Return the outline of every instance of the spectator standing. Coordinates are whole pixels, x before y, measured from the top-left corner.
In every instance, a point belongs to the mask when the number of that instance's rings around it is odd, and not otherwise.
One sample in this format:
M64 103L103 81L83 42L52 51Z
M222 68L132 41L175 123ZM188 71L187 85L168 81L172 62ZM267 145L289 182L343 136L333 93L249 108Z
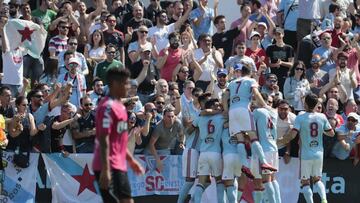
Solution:
M52 90L57 82L58 74L58 63L57 59L51 58L49 58L46 62L44 72L40 77L39 82L47 84Z
M41 0L38 9L33 10L31 14L32 14L32 16L40 18L40 19L43 24L45 29L48 30L48 28L52 21L55 20L56 16L56 12L54 10L50 9L50 5L53 4L55 4L50 0Z
M66 73L68 70L66 66L65 65L65 55L64 55L66 51L70 51L74 53L74 58L76 58L78 60L79 64L78 70L83 76L88 75L89 71L86 60L85 56L82 53L78 52L77 53L78 41L76 37L71 37L68 39L67 46L67 50L59 53L58 55L58 59L59 73L62 74Z
M325 32L319 36L321 39L321 46L313 50L313 55L317 54L320 55L321 59L319 63L320 63L320 68L325 71L327 72L331 69L333 69L335 65L334 58L334 53L336 49L335 47L331 46L332 42L331 34L327 32Z
M284 43L289 45L293 47L296 52L297 50L297 21L299 14L299 0L281 0L280 2L278 14L278 19L279 23L284 29Z
M282 28L276 27L273 32L275 37L276 43L272 45L269 46L266 50L266 54L269 58L269 65L271 69L271 73L277 75L279 83L280 90L282 93L285 81L285 80L288 74L289 69L293 66L294 52L293 48L290 46L284 43L283 39L284 37L284 31Z
M137 32L137 41L135 41L129 44L128 51L128 56L132 64L140 60L140 55L144 47L152 47L152 45L148 40L147 42L148 34L148 29L146 26L142 25L137 29L136 34ZM151 48L150 52L151 50L154 54L155 49Z
M265 84L261 87L261 93L265 93L268 95L272 96L274 99L275 100L279 100L283 99L283 94L280 90L280 88L278 84L278 79L276 75L274 74L270 74L266 75L266 80Z
M319 95L321 88L325 86L329 81L329 76L327 72L323 70L320 69L320 62L321 60L320 55L316 54L312 56L311 63L311 68L308 68L306 71L306 79L309 81L311 89L312 92L319 96Z
M211 36L212 34L213 26L212 28L212 23L214 19L217 15L218 11L217 12L219 1L217 0L214 1L214 9L208 7L208 1L206 0L199 0L199 7L193 10L190 14L189 19L191 23L194 34L195 39L198 39L201 34L207 34ZM192 8L192 4L191 6L190 10Z
M237 44L241 42L246 42L247 39L249 39L249 36L248 36L251 32L252 30L250 26L251 26L251 22L249 19L251 13L251 9L249 4L246 3L240 6L240 11L241 17L233 22L231 24L231 28L229 29L233 29L237 27L242 24L244 24L246 25L242 28L240 33L234 41L234 44ZM236 46L232 47L235 48L235 47Z
M71 124L71 133L74 139L75 143L76 153L93 153L95 143L94 143L96 131L95 126L95 115L94 106L95 106L92 102L90 97L89 96L85 96L81 98L81 107L79 111L81 116L80 118L79 118Z
M160 4L160 0L150 0L150 3L146 10L146 13L149 20L154 24L156 24L156 13L160 12L162 9L161 5Z
M116 59L115 58L117 50L115 46L111 44L109 46L108 44L105 50L106 52L106 60L103 60L105 61L99 63L95 68L94 73L94 78L97 77L101 79L104 83L106 85L108 84L106 78L106 73L109 69L114 68L124 68L123 63L119 61Z
M111 15L107 16L106 21L108 29L103 33L104 35L104 40L106 45L113 44L111 45L115 46L117 51L118 51L117 55L115 55L115 59L116 58L124 64L125 62L124 40L124 36L123 33L116 29L115 30L116 22L116 18L114 15L110 14Z
M304 63L300 61L296 62L295 62L293 67L291 68L289 76L286 80L284 86L284 95L285 97L294 108L296 113L304 110L304 104L303 102L305 97L309 92L310 94L310 85L308 81L305 76L305 72L306 68Z
M104 86L103 81L98 78L95 78L92 84L93 90L87 94L90 96L93 105L96 106L97 106L100 101L100 100L104 95Z
M57 29L59 30L59 34L55 36L50 39L48 48L50 57L55 58L57 57L59 53L67 50L67 46L68 46L67 42L68 38L67 36L69 32L70 26L68 22L66 21L60 21L57 25Z

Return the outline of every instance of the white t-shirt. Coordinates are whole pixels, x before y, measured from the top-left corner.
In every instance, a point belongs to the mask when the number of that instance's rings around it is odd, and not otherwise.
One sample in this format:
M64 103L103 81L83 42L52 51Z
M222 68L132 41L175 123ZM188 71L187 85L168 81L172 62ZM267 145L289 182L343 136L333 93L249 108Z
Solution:
M2 84L16 85L22 85L23 81L23 55L27 53L19 49L15 50L14 50L6 52L2 54L3 60L3 72L4 76L2 82Z
M350 77L349 75L350 71L347 67L344 71L339 71L340 73L340 82L344 87L348 96L349 99L354 99L353 90L351 83ZM329 72L329 81L332 81L334 78L336 74L336 69L331 69ZM356 75L355 72L352 76L356 81Z
M156 41L156 47L159 52L163 49L167 47L169 43L168 39L168 35L173 32L175 32L175 25L173 22L172 24L164 26L163 28L160 28L156 26L154 26L150 28L149 29L148 37L150 38L155 37Z
M203 71L199 78L200 81L211 81L211 76L212 72L215 76L216 75L218 68L216 65L216 63L211 53L207 58L205 62L204 62L200 65ZM194 51L194 56L196 61L200 61L205 55L202 49L200 48L195 50ZM216 54L221 54L218 52L216 52Z
M288 133L289 131L294 124L295 123L296 115L294 113L290 112L289 113L286 119L284 120L282 120L278 115L277 124L277 139L279 140L283 139L283 136L286 135L287 131ZM287 145L281 145L277 147L279 148L277 149L281 149Z

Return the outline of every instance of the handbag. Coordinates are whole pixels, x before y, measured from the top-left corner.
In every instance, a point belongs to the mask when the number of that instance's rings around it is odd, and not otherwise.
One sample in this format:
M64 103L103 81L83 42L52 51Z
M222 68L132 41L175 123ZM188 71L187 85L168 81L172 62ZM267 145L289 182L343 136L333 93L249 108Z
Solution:
M13 163L17 166L21 168L27 168L29 165L29 161L30 153L28 150L24 156L24 154L20 149L20 147L18 146L13 157Z

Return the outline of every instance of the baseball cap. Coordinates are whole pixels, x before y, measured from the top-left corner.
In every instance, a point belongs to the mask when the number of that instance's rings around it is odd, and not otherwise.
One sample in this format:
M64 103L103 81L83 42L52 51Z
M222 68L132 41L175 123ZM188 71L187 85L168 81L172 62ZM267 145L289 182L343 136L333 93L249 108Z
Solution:
M359 118L358 120L358 115L354 112L350 112L352 113L348 113L350 114L346 117L349 118L351 117L357 120L358 122Z
M237 64L235 64L234 69L234 71L238 70L242 70L243 64L239 63Z
M223 75L227 76L225 75L228 75L228 71L225 69L219 69L217 72L217 76Z
M251 33L249 39L252 39L252 37L257 36L261 37L259 36L261 36L259 32L255 31L254 31L252 32Z
M138 82L134 79L132 80L130 80L130 85L132 86L136 86L137 87L138 86Z
M68 64L75 63L79 65L80 65L80 63L78 59L74 57L72 58L70 58Z
M284 30L281 28L280 27L276 27L276 29L275 27L273 32L275 33L279 33L284 34Z
M258 22L257 25L260 26L261 25L265 27L266 30L267 28L267 26L265 22Z

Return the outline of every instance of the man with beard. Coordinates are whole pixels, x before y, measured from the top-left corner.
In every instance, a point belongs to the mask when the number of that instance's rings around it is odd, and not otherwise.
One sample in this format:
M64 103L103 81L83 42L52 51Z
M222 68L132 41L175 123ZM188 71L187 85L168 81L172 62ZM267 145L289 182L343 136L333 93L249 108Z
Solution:
M78 153L92 153L94 149L94 141L96 132L95 127L95 116L94 105L91 100L92 99L88 96L84 96L81 100L81 107L80 111L81 117L71 126L71 130L73 137L75 141L76 151Z
M93 104L93 105L97 106L97 103L98 105L100 99L104 96L104 88L103 81L101 79L97 78L93 80L93 91L90 92L89 95Z
M159 53L159 57L157 60L156 68L160 69L160 74L161 78L166 79L164 80L171 81L172 79L173 71L175 70L177 66L180 62L182 58L183 53L183 49L179 48L180 42L180 37L178 33L174 32L172 32L168 37L170 43L170 47L164 49Z
M172 33L179 30L181 25L182 25L189 16L189 14L192 8L192 6L188 8L188 9L181 18L173 24L167 25L167 20L168 22L166 11L164 10L160 11L156 16L157 23L156 26L150 28L149 30L148 37L153 39L156 40L156 45L155 43L156 49L160 51L167 47L169 42L170 37L170 33ZM170 79L171 81L171 75L170 77L169 81Z
M72 94L70 98L70 102L76 106L80 106L80 98L82 98L86 93L86 88L87 90L85 77L81 74L78 73L78 69L80 65L79 61L75 58L70 58L67 66L68 72L67 72L58 76L58 81L63 84L69 83L72 85L73 91L72 89Z
M325 114L329 122L333 129L339 128L340 126L344 124L344 120L340 114L337 114L337 111L339 107L337 100L333 98L329 98L326 104L326 109ZM324 137L324 141L323 139L324 145L324 157L329 157L333 147L336 142L336 138L332 137Z
M334 28L331 32L332 41L331 46L338 48L341 46L341 39L340 41L339 37L344 38L346 37L346 34L342 32L342 27L344 22L342 18L342 17L339 16L334 19Z
M222 96L224 92L225 92L228 85L228 71L225 69L219 69L217 72L217 82L211 86L210 85L208 89L212 94L212 98L222 100Z
M335 51L336 51L336 48L332 46L332 39L331 34L327 32L324 32L319 36L321 40L321 46L313 50L312 54L314 55L316 54L320 55L321 59L319 62L320 68L323 70L328 72L330 69L334 68L335 64L333 60L333 56Z
M42 23L43 23L45 29L48 30L48 28L51 22L56 19L56 12L50 9L50 4L51 0L40 0L39 8L32 11L32 16L34 17L38 17L40 18Z
M59 33L58 35L51 38L49 42L48 48L49 54L51 58L56 58L60 52L65 51L66 51L68 45L67 44L68 37L67 36L69 32L70 26L68 22L66 21L60 21L57 25L58 31L59 29Z
M283 157L286 164L290 162L291 154L291 143L295 141L291 141L295 138L294 137L290 137L286 134L291 130L293 126L295 121L296 115L290 111L290 106L287 100L280 100L278 103L277 111L278 113L278 117L276 125L277 129L277 144L279 156Z
M329 76L327 72L323 70L320 69L320 59L321 61L320 55L317 54L313 55L313 56L311 60L311 69L307 69L306 72L306 79L309 81L311 90L314 93L319 96L319 95L321 88L329 82Z
M348 54L344 52L340 52L337 56L337 63L339 67L335 69L331 69L329 72L329 76L330 80L331 81L337 85L340 85L344 86L347 96L348 94L348 99L354 99L353 93L353 89L357 87L357 82L356 78L355 71L354 69L350 70L348 67Z

